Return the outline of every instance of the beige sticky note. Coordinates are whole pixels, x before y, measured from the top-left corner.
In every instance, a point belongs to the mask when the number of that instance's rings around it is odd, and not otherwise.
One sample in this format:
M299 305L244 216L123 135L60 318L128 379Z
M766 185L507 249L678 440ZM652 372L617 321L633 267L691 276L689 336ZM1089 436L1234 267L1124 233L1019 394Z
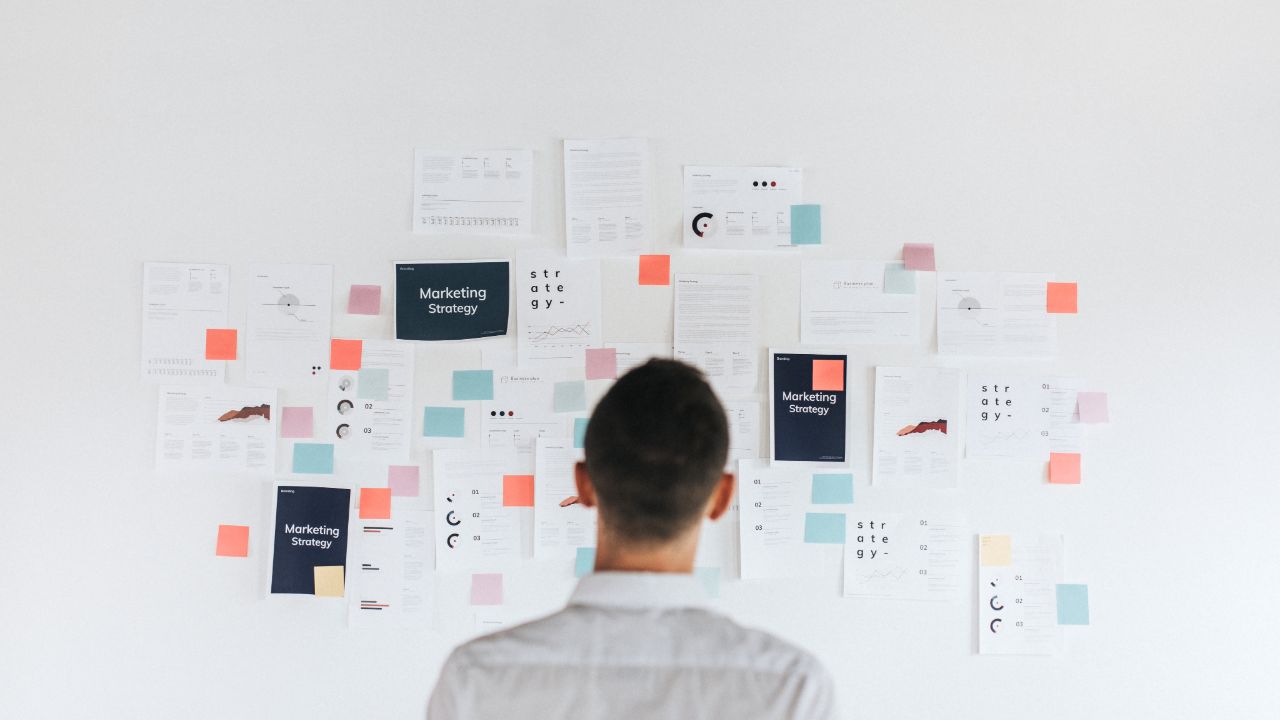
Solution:
M1007 535L982 535L979 542L980 546L980 564L984 566L1010 566L1012 562L1012 554L1011 537Z
M344 566L315 566L314 571L314 595L318 597L344 597Z

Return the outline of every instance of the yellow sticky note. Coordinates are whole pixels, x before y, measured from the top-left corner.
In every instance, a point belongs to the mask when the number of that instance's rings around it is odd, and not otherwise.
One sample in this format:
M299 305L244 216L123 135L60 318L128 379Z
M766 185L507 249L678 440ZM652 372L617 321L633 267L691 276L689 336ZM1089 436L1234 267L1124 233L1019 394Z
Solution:
M314 575L314 595L318 597L344 597L344 566L338 566L317 566L313 567Z
M1012 550L1011 537L1007 535L982 535L979 540L980 548L980 564L984 566L1012 566Z

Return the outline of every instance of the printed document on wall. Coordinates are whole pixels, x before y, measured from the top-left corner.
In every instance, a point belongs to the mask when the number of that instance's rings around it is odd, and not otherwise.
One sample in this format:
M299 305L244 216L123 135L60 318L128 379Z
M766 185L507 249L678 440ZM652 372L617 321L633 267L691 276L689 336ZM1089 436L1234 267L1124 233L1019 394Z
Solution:
M763 250L791 248L791 206L803 202L803 171L798 167L727 167L685 166L684 171L684 243L686 247L746 250Z
M270 593L275 594L291 594L345 596L349 524L351 512L351 489L297 485L276 485L274 502ZM318 568L336 572L337 581L333 582L334 573L329 575L330 586L317 588Z
M876 367L872 482L919 487L954 487L957 481L960 452L960 409L963 373L956 369L923 367Z
M849 514L849 527L844 556L844 596L896 599L948 601L957 599L961 581L964 546L969 537L958 517L948 514L873 512L860 510Z
M544 438L537 439L534 502L534 556L535 560L554 559L573 559L579 547L594 547L596 543L596 510L579 504L573 466L582 458L582 450L574 448L573 438Z
M353 627L383 627L424 628L430 626L433 577L432 513L424 510L406 510L397 508L393 520L360 520L354 524L352 549L347 581L351 588L348 605L349 625Z
M517 261L518 337L519 367L524 368L563 367L583 368L585 349L602 345L600 261L595 259L572 259L545 253L521 253Z
M806 258L802 266L801 293L801 340L808 345L918 344L920 336L919 296L915 294L897 294L884 292L885 264L880 262L846 261L831 259L818 260Z
M486 448L506 449L515 451L515 463L507 472L533 472L536 442L539 437L562 437L568 435L569 415L554 412L554 384L561 376L555 371L527 372L508 368L494 370L494 399L481 402L481 430L482 446Z
M1062 634L1057 622L1056 584L1061 582L1064 556L1062 536L1050 534L1032 535L979 535L979 576L977 589L979 652L983 654L1053 654L1061 648Z
M1055 453L1082 453L1084 442L1084 424L1080 421L1077 404L1077 395L1084 382L1081 378L1067 377L1055 377L1047 381L1050 403L1049 451Z
M471 449L433 450L434 505L437 515L435 526L435 548L436 566L439 571L482 570L499 569L519 559L521 552L520 522L514 507L506 507L503 503L503 475L508 474L515 461L512 453L491 451L482 455Z
M699 367L717 390L725 394L754 392L758 377L758 326L760 309L759 282L756 275L677 274L675 281L674 320L675 358Z
M846 399L847 355L782 352L770 350L769 354L771 415L770 460L777 462L793 462L846 464L848 403Z
M761 403L756 399L744 400L723 399L722 403L729 422L729 450L726 463L726 472L733 472L737 470L739 460L749 460L754 461L760 459L761 420Z
M341 462L371 462L394 464L408 461L411 447L413 420L414 349L413 344L382 340L363 340L361 366L357 371L330 371L329 378L327 425L319 436L322 441L334 443L336 458Z
M591 256L632 255L643 252L649 245L649 152L646 139L564 140L564 169L567 252L568 256Z
M327 265L255 265L250 268L250 282L246 316L246 379L250 385L271 386L295 384L321 377L329 366L331 306L332 300L332 267Z
M219 385L160 388L156 446L156 467L162 471L224 471L269 474L275 471L275 449L277 420L276 390Z
M1047 285L1052 276L1041 273L962 272L938 272L937 277L937 318L939 354L1020 357L1047 357L1056 354L1057 330L1055 318L1046 311Z
M414 215L413 228L415 233L444 235L512 234L529 235L533 233L532 214L533 200L532 177L533 153L528 150L483 150L452 154L415 149Z
M738 467L738 490L740 514L740 570L742 579L775 578L821 575L824 556L821 545L805 542L806 513L811 497L811 472L795 467L771 468L757 461L741 460Z
M206 329L227 328L228 306L228 270L226 265L176 263L145 263L143 269L143 304L141 373L144 380L153 383L176 384L222 382L225 376L226 361L205 360Z
M966 439L966 457L1011 458L1045 460L1049 455L1052 412L1050 389L1047 379L999 370L970 370L968 381Z

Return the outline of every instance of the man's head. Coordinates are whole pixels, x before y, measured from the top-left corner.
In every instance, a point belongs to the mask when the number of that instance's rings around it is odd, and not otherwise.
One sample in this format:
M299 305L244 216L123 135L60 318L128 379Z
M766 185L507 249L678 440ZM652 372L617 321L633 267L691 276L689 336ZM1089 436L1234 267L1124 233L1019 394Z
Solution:
M586 478L579 471L579 483L585 503L598 506L602 525L621 542L638 545L657 545L675 540L696 525L704 516L718 517L724 510L732 493L732 477L723 473L728 450L728 424L722 405L697 369L671 360L652 360L621 377L597 405L588 424L584 445Z

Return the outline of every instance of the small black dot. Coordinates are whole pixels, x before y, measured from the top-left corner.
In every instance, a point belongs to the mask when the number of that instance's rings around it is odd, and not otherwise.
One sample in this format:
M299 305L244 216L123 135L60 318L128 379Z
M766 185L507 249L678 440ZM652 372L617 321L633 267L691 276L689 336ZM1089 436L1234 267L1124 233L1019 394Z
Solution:
M491 417L496 416L497 413L495 411L491 411L490 413Z
M753 187L757 187L759 186L759 182L757 181L753 181Z

